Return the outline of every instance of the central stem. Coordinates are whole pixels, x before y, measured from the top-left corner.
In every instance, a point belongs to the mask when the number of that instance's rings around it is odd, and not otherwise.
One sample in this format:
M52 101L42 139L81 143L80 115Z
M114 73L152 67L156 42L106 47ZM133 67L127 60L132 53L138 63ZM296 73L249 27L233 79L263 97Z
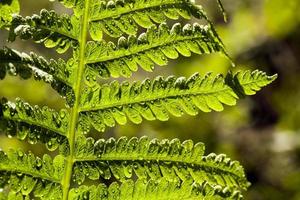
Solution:
M71 110L71 117L69 122L68 137L70 147L70 151L69 155L66 159L66 165L63 179L62 180L63 196L63 200L67 200L69 192L72 174L72 170L75 159L74 157L75 151L75 143L76 131L79 113L80 95L85 65L85 49L87 37L88 27L88 20L89 14L90 0L85 0L85 3L82 17L81 28L81 32L79 40L80 45L79 48L79 62L77 72L77 78L75 84L73 88L75 93L75 102L73 107Z

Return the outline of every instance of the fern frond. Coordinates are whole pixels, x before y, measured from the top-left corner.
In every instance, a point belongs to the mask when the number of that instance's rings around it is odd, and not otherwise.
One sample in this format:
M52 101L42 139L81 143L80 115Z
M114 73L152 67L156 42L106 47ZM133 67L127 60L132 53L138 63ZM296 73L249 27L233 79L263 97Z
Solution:
M49 48L57 47L56 51L59 53L64 53L70 47L76 48L78 45L78 41L80 30L80 21L74 16L71 17L65 14L60 16L53 11L48 11L44 9L40 11L40 15L34 15L30 17L23 17L19 15L15 15L12 20L10 28L9 41L14 41L17 36L25 40L32 39L36 42L40 43L44 43L45 46Z
M31 153L26 154L20 150L10 150L7 154L0 150L0 168L1 180L0 178L1 185L8 185L9 189L10 189L12 194L16 194L19 193L26 196L27 195L32 194L36 197L41 197L39 198L47 200L47 197L57 197L54 199L60 199L62 195L60 183L61 178L63 174L64 166L64 158L60 156L55 157L53 161L49 155L45 154L42 159L35 156Z
M237 100L241 93L247 95L252 95L263 87L271 83L277 76L267 76L266 73L260 71L246 72L239 72L233 75L230 72L226 78L221 75L214 76L210 74L202 77L198 74L196 74L187 79L183 77L177 78L172 76L167 78L159 77L153 80L147 79L142 82L135 82L131 85L126 81L121 84L115 81L108 85L106 84L93 89L89 88L82 95L80 111L81 111L80 117L82 129L88 131L90 124L99 131L104 131L106 126L113 127L117 123L123 125L127 122L127 118L134 123L138 124L142 122L143 118L147 120L157 120L165 121L169 119L169 113L174 116L178 117L186 113L190 115L196 115L199 110L206 112L223 110L223 104L232 106L235 105Z
M153 26L147 30L147 32L142 34L137 38L133 36L129 36L128 39L121 37L116 46L111 42L107 43L105 41L99 42L88 42L86 49L86 63L89 68L98 71L101 77L120 77L118 76L130 77L133 71L137 71L139 65L146 71L153 71L155 64L163 66L168 64L168 59L174 59L178 58L179 54L189 57L192 52L199 54L218 52L226 54L224 48L213 31L210 26L203 26L196 23L194 25L186 24L183 28L181 24L177 23L171 29L165 24L161 24L159 27Z
M183 183L175 182L170 182L165 179L158 180L152 180L148 181L142 180L138 180L134 183L131 179L126 181L120 185L114 181L109 187L103 184L96 186L81 186L81 187L72 189L69 194L70 200L82 200L86 199L101 200L111 199L126 200L142 200L146 199L149 200L153 199L158 200L175 200L179 199L183 200L218 199L232 199L236 200L244 198L239 191L234 191L227 187L212 186L205 182L200 184L196 183L192 183L181 182Z
M7 73L14 76L19 75L22 79L27 79L33 76L35 80L42 80L47 83L62 96L65 97L69 105L72 105L74 100L74 93L71 86L74 81L74 74L73 69L71 66L61 59L56 61L52 59L48 61L42 57L35 54L31 52L30 55L13 50L7 47L0 49L0 60L1 58L0 67L0 80L5 78Z
M200 6L196 6L191 1L183 0L168 0L164 1L158 0L138 0L130 1L123 0L119 1L95 1L91 8L89 24L90 26L90 33L93 39L98 41L102 40L103 31L111 37L121 37L124 33L130 35L136 35L138 29L138 25L144 28L149 28L156 23L164 23L168 19L178 19L180 16L186 19L190 19L193 16L199 19L207 19L206 15Z
M181 143L178 138L171 141L167 140L160 141L156 139L150 140L146 137L138 138L134 137L129 140L125 137L121 137L117 142L113 137L108 140L101 139L94 144L92 138L85 139L84 137L79 137L75 145L76 157L76 162L74 166L74 170L73 179L80 183L84 182L85 176L93 180L101 178L110 179L112 175L121 181L125 180L132 177L134 173L141 179L150 179L157 180L161 178L165 178L169 181L182 181L191 183L195 181L201 183L205 181L212 185L227 186L238 189L246 189L248 185L243 169L238 162L232 161L223 154L219 155L211 154L207 156L203 156L205 147L203 143L198 143L194 145L191 140L185 141Z
M66 61L61 59L49 61L33 53L27 54L8 48L0 49L0 80L5 78L7 74L27 79L41 80L50 85L67 101L66 109L56 111L47 107L33 106L17 98L14 103L3 98L0 102L0 132L23 140L27 139L32 145L38 142L44 143L50 152L59 148L58 156L52 158L46 153L41 159L30 152L26 154L20 150L11 150L7 154L0 150L0 200L28 200L32 199L53 200L96 200L109 199L113 200L154 199L162 200L173 199L242 199L241 193L249 187L243 167L237 161L233 161L224 154L217 155L213 153L204 156L205 147L203 143L194 144L191 140L182 142L178 139L168 140L150 139L146 136L129 138L125 137L96 140L85 136L92 127L100 132L117 124L125 125L129 120L138 125L143 119L167 121L171 115L179 117L186 113L193 116L200 112L222 111L225 105L235 105L238 99L247 95L252 95L276 79L276 75L268 76L262 71L250 71L231 73L226 76L208 74L202 77L198 73L188 78L171 76L167 78L160 77L132 83L115 81L101 85L96 82L101 78L118 77L129 77L140 68L152 72L155 65L166 66L170 59L176 59L181 55L188 57L193 53L200 54L218 53L230 59L225 50L224 46L213 25L200 5L196 5L195 0L57 0L73 11L71 15L61 14L43 9L39 14L23 17L17 14L10 16L13 12L18 12L18 8L14 7L16 0L5 0L0 2L0 29L3 25L9 32L9 41L13 42L17 38L42 43L49 48L55 48L58 53L65 53L68 49L72 49L72 56ZM182 18L187 19L193 18L202 19L203 25L196 23L182 25L173 21L168 27L168 21ZM103 40L104 34L118 39L116 43ZM217 0L220 10L225 12L221 0ZM12 10L4 5L11 4ZM79 186L87 180L86 186ZM95 180L101 184L92 185ZM145 29L144 33L136 35Z
M65 110L61 110L59 113L45 106L42 109L37 106L31 106L30 104L26 103L19 99L17 99L15 104L2 98L2 102L0 104L0 128L10 136L15 136L16 134L19 139L23 140L27 137L30 143L35 143L38 141L45 143L48 149L53 151L58 148L58 146L62 147L67 145L67 140L66 136L68 125L69 113Z

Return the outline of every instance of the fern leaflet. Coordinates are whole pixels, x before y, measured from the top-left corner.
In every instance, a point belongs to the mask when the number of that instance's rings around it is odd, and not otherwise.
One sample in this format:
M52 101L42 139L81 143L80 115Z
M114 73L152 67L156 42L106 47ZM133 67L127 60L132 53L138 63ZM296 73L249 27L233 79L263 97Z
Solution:
M15 15L12 20L11 25L9 37L9 41L14 41L18 35L23 40L33 39L36 42L40 43L44 43L46 47L50 48L57 47L57 53L64 53L70 46L76 48L78 45L79 34L80 30L78 18L74 17L69 17L68 15L64 15L60 16L53 11L48 11L44 9L40 11L40 15L34 15L31 17L23 17L19 15Z
M159 77L153 80L147 79L142 82L135 82L130 84L126 81L121 84L115 81L108 85L104 85L87 89L82 95L82 100L80 108L81 113L80 118L83 132L88 132L90 124L99 131L104 131L106 126L111 127L115 126L116 122L122 125L126 124L127 119L137 124L141 123L143 118L149 120L157 120L165 121L169 119L169 114L179 117L186 113L190 115L197 115L199 110L205 112L209 112L213 110L220 111L224 109L222 104L234 106L240 94L249 95L253 95L264 86L272 82L277 76L268 76L264 73L259 71L246 71L244 72L239 72L234 75L229 74L225 79L221 74L214 77L211 73L203 77L198 74L196 74L187 79L183 77L177 78L171 76L167 78Z
M118 76L130 77L133 71L137 71L139 65L146 71L152 71L154 68L154 63L160 66L168 65L168 58L173 59L178 58L179 54L187 57L191 56L191 52L199 54L218 52L226 54L222 44L218 40L210 26L201 26L196 23L194 25L186 24L183 28L181 24L177 23L171 29L165 24L161 24L157 30L156 26L151 26L146 33L141 34L138 38L131 36L127 38L123 37L120 38L116 47L113 43L97 42L88 42L86 49L86 63L88 67L97 71L101 77L120 77Z
M77 158L74 167L74 177L76 181L80 183L84 181L85 175L89 178L94 180L99 178L110 179L112 175L122 182L136 174L139 179L148 179L157 180L164 178L169 181L180 181L192 183L201 181L204 177L207 182L212 185L228 186L232 188L241 189L247 188L247 181L242 167L237 162L233 162L224 155L219 155L211 154L204 157L204 146L201 142L194 145L192 141L185 141L182 143L177 139L160 141L156 139L150 141L147 137L127 139L125 136L116 141L113 137L105 141L102 139L94 143L92 138L84 139L86 138L78 139L76 146L76 150ZM216 175L212 176L215 171Z
M60 180L63 174L64 164L64 159L62 156L58 156L53 159L49 155L45 154L42 159L34 156L32 153L25 154L20 150L10 150L7 154L0 150L0 168L1 180L0 185L9 187L13 192L10 192L10 200L13 197L17 199L18 196L29 196L33 192L35 197L39 197L41 199L55 198L57 199L61 198L61 191Z
M183 200L187 200L206 199L210 198L215 199L241 199L242 197L239 191L233 190L227 187L219 187L221 186L214 187L205 182L201 184L195 183L192 184L188 183L170 182L165 179L157 180L152 180L148 181L140 180L134 182L131 180L126 181L120 185L116 182L112 183L109 187L103 184L96 186L81 186L80 188L72 189L70 195L70 199L75 200L82 200L86 198L98 200L115 199L140 200L144 199L169 200L175 200L179 197Z

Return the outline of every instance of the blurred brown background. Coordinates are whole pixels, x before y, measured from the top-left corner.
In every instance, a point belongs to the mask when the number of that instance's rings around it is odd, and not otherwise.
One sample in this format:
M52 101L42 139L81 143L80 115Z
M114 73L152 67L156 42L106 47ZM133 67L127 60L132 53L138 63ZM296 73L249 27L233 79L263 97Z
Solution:
M237 67L233 71L240 69L260 69L271 74L278 73L279 77L274 83L255 96L241 100L236 107L226 107L225 111L221 113L200 114L196 117L185 116L181 118L172 117L168 122L145 122L140 125L134 125L130 123L126 126L118 126L105 132L105 137L126 135L131 136L138 136L147 135L151 137L190 139L206 143L207 152L225 153L231 157L240 161L246 170L248 178L252 185L246 195L246 199L260 200L265 199L279 200L283 199L300 200L300 99L300 47L300 0L223 0L229 19L228 23L224 23L222 15L217 8L215 1L208 1L202 0L197 2L204 6L215 23L218 31ZM0 83L0 97L4 96L13 99L18 96L32 104L45 105L58 109L63 107L64 103L53 90L41 82L27 81L22 81L18 78L9 77ZM205 73L209 71L216 73L226 73L231 67L229 61L219 55L207 55L205 56L194 56L170 62L169 67L157 67L154 73L150 74L140 71L134 77L140 80L148 76L162 75L166 76L171 74L189 76L195 72ZM7 33L0 30L0 46L7 45L24 52L35 51L48 58L55 58L60 57L55 52L31 41L18 41L12 44L6 42ZM61 13L68 12L58 3L54 3L44 0L21 0L21 15L28 15L36 13L43 8L56 10ZM0 138L0 148L6 149L20 146L24 149L32 149L35 153L41 155L46 151L42 145L30 145L14 139L9 139L2 134Z

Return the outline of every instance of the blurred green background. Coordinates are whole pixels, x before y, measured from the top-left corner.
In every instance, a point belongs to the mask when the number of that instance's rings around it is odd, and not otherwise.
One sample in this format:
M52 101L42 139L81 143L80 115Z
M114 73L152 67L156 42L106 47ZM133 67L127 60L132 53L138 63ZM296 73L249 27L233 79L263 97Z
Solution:
M133 77L139 80L157 75L165 75L189 76L196 72L205 73L209 71L216 73L226 73L229 69L235 71L241 69L259 69L271 74L278 73L279 77L274 83L255 96L241 100L236 107L226 107L225 111L221 113L200 114L195 117L185 116L181 118L172 117L168 122L145 122L140 125L130 123L125 126L118 126L106 132L102 137L121 136L138 136L147 135L153 138L170 138L191 139L204 142L207 147L207 152L225 153L232 158L240 161L246 170L248 178L252 185L245 195L247 199L262 200L266 199L279 200L283 199L300 200L300 119L300 86L299 82L300 76L300 0L222 0L228 15L228 23L224 23L222 15L217 8L216 1L196 1L205 7L209 15L216 25L217 29L237 67L232 69L229 61L219 55L194 56L170 62L169 67L157 67L154 73L147 73L140 71ZM30 81L22 81L18 78L10 77L0 82L0 97L4 96L13 99L18 96L32 104L45 105L58 109L64 107L64 102L51 88L40 82ZM57 58L62 55L57 55L54 50L47 49L42 46L31 41L17 41L12 44L6 42L7 32L0 30L0 46L6 45L25 52L34 51L48 58ZM58 3L53 3L46 0L21 0L21 15L28 15L36 13L43 8L56 10L61 13L68 12ZM46 150L42 145L31 145L14 139L10 139L0 134L0 149L19 148L30 150L41 156ZM63 55L64 59L70 55Z

